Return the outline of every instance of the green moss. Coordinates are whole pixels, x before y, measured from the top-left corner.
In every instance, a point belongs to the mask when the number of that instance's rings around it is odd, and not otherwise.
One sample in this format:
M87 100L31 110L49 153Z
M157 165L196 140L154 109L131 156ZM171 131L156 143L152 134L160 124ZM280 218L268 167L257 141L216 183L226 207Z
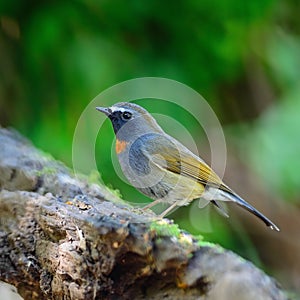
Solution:
M123 197L119 189L112 188L114 187L110 184L109 184L107 185L106 186L106 187L109 191L110 192L116 196L117 197L121 199L123 198Z
M199 236L194 236L194 238L196 241L198 246L201 247L216 247L216 245L215 244L210 242L204 241L204 237L201 235L197 235Z
M177 238L179 243L181 244L190 245L194 243L196 241L197 245L200 247L212 247L217 248L221 251L224 251L221 247L217 245L203 240L204 239L202 235L194 236L193 236L188 233L186 233L180 229L178 224L170 223L170 221L163 219L164 220L160 220L152 222L149 229L155 231L158 237L156 242L159 242L160 237L166 236L173 237Z
M196 241L197 245L200 247L205 247L218 248L223 251L223 248L216 244L206 241L204 241L204 237L201 235L196 235L198 236L193 236L194 241Z
M210 242L204 241L197 241L197 244L201 247L219 247L215 244Z
M57 173L57 169L55 167L51 167L48 166L44 167L40 170L37 170L36 173L37 176L48 175L55 174Z
M150 230L152 230L156 232L158 236L169 236L179 238L181 233L181 231L179 228L178 224L172 224L167 221L163 219L161 220L152 222L150 226Z
M200 246L201 243L206 243L202 240L204 240L204 237L201 235L196 235L198 236L193 236L194 240L196 240L197 244Z

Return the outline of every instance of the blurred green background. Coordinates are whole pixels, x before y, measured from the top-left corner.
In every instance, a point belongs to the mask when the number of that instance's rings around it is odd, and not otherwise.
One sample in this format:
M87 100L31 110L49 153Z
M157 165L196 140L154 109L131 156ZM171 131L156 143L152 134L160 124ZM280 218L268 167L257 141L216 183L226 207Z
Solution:
M275 222L283 231L277 235L271 232L255 219L230 206L230 219L224 219L213 211L209 212L211 230L203 229L201 221L208 212L199 215L199 224L190 223L189 208L182 208L171 215L181 226L195 234L203 234L207 240L215 241L251 260L281 281L284 287L295 292L300 291L300 235L297 230L300 220L299 206L300 168L300 2L296 0L278 1L198 0L169 2L153 1L54 1L50 2L10 0L0 2L0 125L15 127L42 149L72 167L72 138L77 121L87 104L103 90L119 82L137 77L150 76L166 77L186 84L202 94L215 111L224 128L228 147L228 159L225 181ZM141 195L118 178L112 168L110 151L114 133L107 121L101 131L101 146L97 145L100 173L105 183L119 189L125 199L143 199ZM205 140L199 126L184 112L179 112L178 108L161 106L169 116L174 117L187 128L191 134ZM210 149L205 146L200 151L209 160ZM151 102L145 100L138 102L151 110Z

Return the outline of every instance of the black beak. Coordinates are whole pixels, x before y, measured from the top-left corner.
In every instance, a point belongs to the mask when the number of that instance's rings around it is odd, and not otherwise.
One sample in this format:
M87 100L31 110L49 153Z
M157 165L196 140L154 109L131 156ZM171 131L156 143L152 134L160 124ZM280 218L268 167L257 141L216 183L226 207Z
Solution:
M110 108L108 107L96 107L96 111L97 110L103 113L107 116L109 116L112 112Z

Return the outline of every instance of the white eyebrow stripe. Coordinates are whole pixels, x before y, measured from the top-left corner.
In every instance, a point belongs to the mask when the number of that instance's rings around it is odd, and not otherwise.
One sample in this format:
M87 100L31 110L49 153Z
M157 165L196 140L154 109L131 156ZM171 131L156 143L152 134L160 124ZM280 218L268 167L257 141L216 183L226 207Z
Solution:
M119 107L115 107L114 106L110 107L110 108L112 112L113 113L117 111L124 112L125 110L126 109Z

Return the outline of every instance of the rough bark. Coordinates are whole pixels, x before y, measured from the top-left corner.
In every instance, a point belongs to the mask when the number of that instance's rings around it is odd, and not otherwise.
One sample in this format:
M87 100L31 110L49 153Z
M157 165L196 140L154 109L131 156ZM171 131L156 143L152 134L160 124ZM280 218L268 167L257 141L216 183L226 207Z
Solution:
M17 287L19 293L26 299L193 299L287 299L276 282L252 264L233 253L218 246L202 243L187 233L180 230L169 221L155 221L153 214L134 209L120 200L105 188L95 184L89 184L85 178L78 179L63 165L36 149L26 140L13 130L0 129L0 279Z

